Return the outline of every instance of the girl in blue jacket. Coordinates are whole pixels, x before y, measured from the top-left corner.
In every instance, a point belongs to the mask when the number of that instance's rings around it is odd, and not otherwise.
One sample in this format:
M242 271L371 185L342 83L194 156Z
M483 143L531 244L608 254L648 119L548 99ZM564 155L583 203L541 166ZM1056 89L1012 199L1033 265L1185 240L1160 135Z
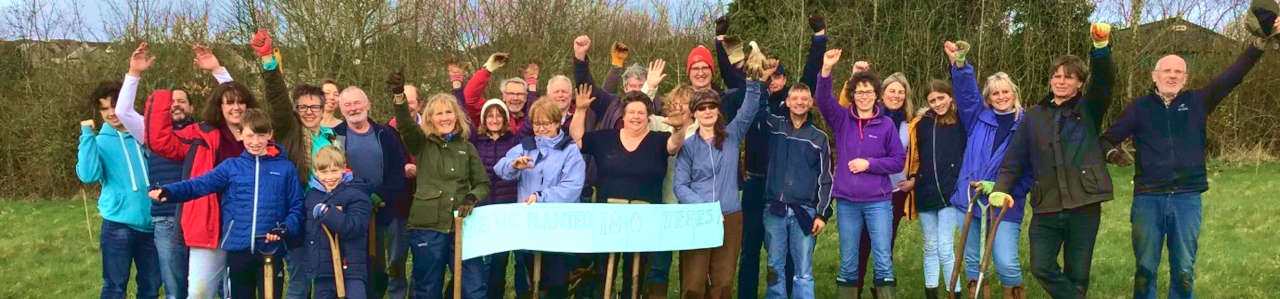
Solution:
M243 130L241 136L245 151L241 156L224 161L210 172L195 178L165 185L149 192L150 198L164 202L169 201L182 202L216 192L220 193L220 207L222 238L219 248L227 252L226 260L230 269L231 297L252 298L259 292L264 262L271 265L273 273L281 273L281 263L273 263L274 255L285 255L281 241L285 236L294 237L301 231L304 219L301 184L298 172L294 164L287 158L283 146L270 142L273 131L269 116L261 110L253 108L245 110L242 120ZM276 275L273 280L275 297L281 297L283 289L283 277Z

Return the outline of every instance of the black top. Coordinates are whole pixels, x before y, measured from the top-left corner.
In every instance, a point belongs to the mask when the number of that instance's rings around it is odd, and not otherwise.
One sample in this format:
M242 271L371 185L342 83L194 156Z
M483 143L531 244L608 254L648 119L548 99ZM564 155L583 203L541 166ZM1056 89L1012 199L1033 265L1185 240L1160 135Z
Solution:
M915 188L915 197L918 211L930 211L939 209L947 206L948 200L955 191L965 151L967 136L961 124L938 125L932 111L925 116L921 118L917 124L913 133L917 136L915 145L919 154L919 166Z
M996 133L996 138L993 140L994 144L993 149L1000 147L1001 142L1002 144L1009 135L1012 130L1012 127L1015 120L1016 112L1012 112L1005 114L995 114L995 116L998 126ZM992 153L994 155L996 151L994 149Z
M586 133L582 140L582 153L594 156L597 164L597 178L596 185L599 199L615 198L644 200L653 203L661 203L663 181L666 173L669 155L666 146L670 133L660 132L649 132L634 151L628 152L623 146L620 139L620 130L600 130Z

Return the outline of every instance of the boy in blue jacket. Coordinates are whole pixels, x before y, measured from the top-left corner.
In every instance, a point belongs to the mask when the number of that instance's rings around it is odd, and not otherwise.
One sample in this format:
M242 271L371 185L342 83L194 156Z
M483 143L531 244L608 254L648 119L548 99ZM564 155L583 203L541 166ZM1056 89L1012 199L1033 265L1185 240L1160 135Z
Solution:
M153 226L151 220L151 205L144 195L149 182L143 152L136 139L128 133L121 122L116 116L113 109L121 84L117 82L102 82L87 99L90 106L97 109L103 119L104 126L98 133L94 133L94 120L85 120L80 123L81 127L76 168L77 177L86 184L98 182L102 187L98 201L98 209L103 219L100 232L103 282L100 298L125 298L132 264L139 270L136 279L137 289L136 298L156 298L161 284L158 256L153 239Z
M367 239L371 208L369 186L363 181L354 179L354 175L348 171L345 155L337 146L326 146L317 151L313 160L315 175L309 182L310 189L306 195L305 205L310 211L306 226L306 260L311 262L309 266L315 276L313 289L315 298L337 298L335 270L332 257L334 249L340 256L346 298L365 298L368 270ZM338 239L338 248L329 248L329 234Z
M227 252L226 263L230 268L231 298L253 298L267 289L258 285L266 264L271 268L274 297L280 298L284 287L281 266L274 256L286 253L280 241L287 236L295 236L301 231L304 218L299 174L294 164L287 158L283 147L271 142L273 131L269 116L257 108L244 111L241 136L245 151L241 156L224 161L212 171L196 178L168 184L150 191L149 195L153 200L182 202L216 192L220 193L222 239L219 248Z

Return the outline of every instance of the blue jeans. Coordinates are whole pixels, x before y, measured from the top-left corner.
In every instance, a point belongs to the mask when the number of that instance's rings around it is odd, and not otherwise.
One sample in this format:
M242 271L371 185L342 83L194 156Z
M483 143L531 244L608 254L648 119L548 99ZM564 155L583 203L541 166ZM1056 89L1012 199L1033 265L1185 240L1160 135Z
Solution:
M1021 270L1018 260L1018 241L1021 230L1020 223L1003 221L997 231L991 251L987 253L993 262L1002 286L1019 286L1022 282ZM979 276L979 271L982 246L985 246L986 238L982 237L981 219L975 218L971 224L965 245L965 257L966 275L969 280L977 280ZM998 215L998 209L989 209L986 215ZM984 277L983 281L988 281L990 277ZM988 232L992 225L988 225Z
M137 286L136 298L158 298L161 285L159 261L152 232L144 232L135 230L124 224L104 219L101 224L100 239L100 245L102 257L102 271L103 283L100 298L125 298L131 267L135 267L139 270L134 280Z
M452 269L453 253L453 235L431 230L408 229L408 239L414 260L411 277L411 298L437 299L442 298L445 269ZM485 298L486 292L485 288L486 266L480 257L463 261L462 277L463 285L463 298Z
M219 249L199 248L189 248L188 281L188 297L201 299L212 298L229 290L229 283L226 279L228 275L228 270L226 266L226 252Z
M763 220L765 231L765 242L767 246L767 260L769 268L766 298L788 298L788 280L792 285L792 298L803 299L814 298L814 278L812 271L813 250L816 244L816 238L802 228L793 211L787 209L787 216L777 216L770 213L764 213ZM794 266L794 276L785 275L788 256ZM810 214L815 216L814 209L804 207Z
M645 279L646 279L646 283L669 283L669 277L673 254L671 251L663 251L661 252L654 252L650 253L649 269Z
M918 212L924 241L923 246L923 256L924 283L926 288L939 288L940 276L944 283L948 283L953 272L954 262L954 233L956 225L956 220L962 218L963 214L957 216L953 215L957 209L946 207L932 211ZM957 285L956 292L961 286Z
M178 217L172 216L156 216L152 218L154 242L158 257L159 266L166 298L187 298L188 254Z
M285 266L287 274L288 286L285 294L285 298L290 299L305 299L311 297L312 289L311 284L313 280L313 275L306 247L298 247L284 256Z
M868 230L871 240L870 244L874 261L874 277L876 286L888 286L895 285L891 248L892 232L892 204L888 197L883 200L871 202L855 202L840 200L836 203L837 211L837 226L839 234L841 259L839 276L836 284L843 286L853 286L857 276L857 271L859 267L858 254L859 247L867 244L860 244L861 233L864 228Z
M1198 238L1202 217L1201 194L1197 192L1150 195L1143 194L1135 195L1131 211L1132 235L1132 244L1137 263L1137 267L1134 280L1134 298L1155 298L1159 267L1163 247L1167 245L1169 250L1170 278L1169 298L1193 298L1194 274L1194 266L1198 244Z

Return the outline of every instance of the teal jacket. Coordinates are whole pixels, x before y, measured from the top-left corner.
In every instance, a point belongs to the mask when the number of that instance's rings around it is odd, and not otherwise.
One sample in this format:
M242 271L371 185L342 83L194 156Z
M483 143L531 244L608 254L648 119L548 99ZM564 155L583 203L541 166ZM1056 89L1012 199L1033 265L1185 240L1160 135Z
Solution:
M97 182L102 186L98 202L98 209L103 219L128 225L132 229L144 232L151 232L153 228L150 214L151 202L147 195L149 183L144 152L131 134L119 131L110 126L104 126L96 135L91 127L82 126L77 155L76 171L78 179L86 184Z

